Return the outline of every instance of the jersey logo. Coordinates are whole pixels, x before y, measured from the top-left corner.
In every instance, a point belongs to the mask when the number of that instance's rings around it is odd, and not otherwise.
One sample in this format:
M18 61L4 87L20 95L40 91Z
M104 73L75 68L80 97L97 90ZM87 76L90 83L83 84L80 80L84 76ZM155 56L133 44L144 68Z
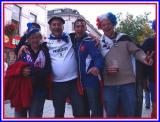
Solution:
M83 44L80 48L80 52L83 52L87 49L86 48Z
M67 50L68 50L68 47L64 47L56 50L53 50L53 53L58 56L60 57L58 58L62 58Z

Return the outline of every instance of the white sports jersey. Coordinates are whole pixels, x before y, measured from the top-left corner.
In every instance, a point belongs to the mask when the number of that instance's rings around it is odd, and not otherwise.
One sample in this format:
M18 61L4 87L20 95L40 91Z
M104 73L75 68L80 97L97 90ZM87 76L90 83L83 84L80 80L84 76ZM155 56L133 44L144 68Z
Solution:
M47 47L48 47L51 60L51 62L54 78L54 82L63 82L68 81L74 79L78 77L77 68L77 63L76 61L74 49L73 49L71 40L69 37L69 41L68 43L63 40L51 39L46 40L47 42Z

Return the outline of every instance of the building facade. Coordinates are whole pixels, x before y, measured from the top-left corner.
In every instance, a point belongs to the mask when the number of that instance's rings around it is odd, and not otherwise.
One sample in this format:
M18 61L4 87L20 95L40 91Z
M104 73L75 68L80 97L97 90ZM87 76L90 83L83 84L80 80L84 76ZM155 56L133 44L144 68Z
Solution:
M5 5L4 8L5 10L4 11L5 15L4 13L4 18L5 24L13 22L19 25L19 33L17 33L21 36L23 35L27 28L27 23L30 22L37 22L41 27L41 31L43 35L44 35L48 34L46 33L47 29L47 12L46 5L34 4L15 4L13 5Z
M39 24L40 24L41 28L41 32L43 36L46 36L47 34L47 12L46 5L38 4L4 4L4 26L8 24L9 23L13 23L17 26L17 30L18 30L16 33L17 36L22 36L25 32L27 29L27 23L31 22L35 22ZM12 64L16 59L16 57L14 53L14 48L4 46L4 52L7 57L7 61L5 61L9 64ZM13 42L11 39L11 43L13 44ZM5 39L3 40L8 40L6 39ZM4 42L5 44L5 41Z
M68 8L59 8L61 9L56 9L48 11L48 21L51 17L55 16L59 16L62 17L65 21L64 28L64 32L65 32L69 33L74 32L74 23L76 19L81 18L85 20L87 24L87 31L88 31L93 34L97 37L100 38L101 35L99 31L87 20L81 15L80 14L77 10L72 9ZM47 31L47 35L51 34L50 33L49 28Z

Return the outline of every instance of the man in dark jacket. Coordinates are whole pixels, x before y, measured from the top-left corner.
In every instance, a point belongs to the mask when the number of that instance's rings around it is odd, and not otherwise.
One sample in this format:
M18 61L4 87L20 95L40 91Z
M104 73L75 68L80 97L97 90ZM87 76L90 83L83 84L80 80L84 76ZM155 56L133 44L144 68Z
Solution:
M78 68L80 77L80 81L83 88L84 96L83 95L84 101L84 103L86 107L86 112L88 112L88 116L91 117L103 117L102 110L100 95L100 84L101 86L100 79L100 71L102 70L103 64L104 61L99 49L95 46L95 41L90 41L93 39L91 38L90 38L86 32L87 27L86 26L86 22L82 19L77 19L74 24L75 36L76 43L75 46L76 58L78 62ZM90 116L90 112L91 110L91 114Z
M156 33L156 28L155 19L152 24L152 28L154 32L154 35L146 39L143 45L143 50L149 55L153 58L153 64L150 66L146 66L145 69L146 73L145 71L146 80L149 80L150 84L151 97L152 105L152 113L151 117L156 117L156 85L155 87L156 83L156 68L155 70L156 66L156 58L155 60L156 53L155 55L156 51L155 53L156 49L155 51L156 38L155 31Z

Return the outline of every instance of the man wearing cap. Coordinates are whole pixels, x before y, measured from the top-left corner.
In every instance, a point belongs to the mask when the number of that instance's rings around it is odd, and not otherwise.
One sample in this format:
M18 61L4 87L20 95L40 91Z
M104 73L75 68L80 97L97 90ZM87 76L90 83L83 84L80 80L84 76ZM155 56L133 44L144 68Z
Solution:
M77 90L77 81L78 73L77 66L77 62L75 57L75 53L73 48L71 39L70 38L67 34L63 32L64 26L63 26L65 22L61 17L52 17L48 22L51 33L47 41L47 47L48 47L51 60L52 69L54 78L53 85L53 103L55 110L55 117L64 117L65 107L66 100L70 95L71 99L71 102L73 110L74 116L79 117L80 117L84 116L84 112L83 108L84 108L81 103L81 97ZM73 98L74 96L74 100Z
M21 47L22 46L26 43L27 37L27 32L28 34L30 30L34 28L39 28L37 29L41 30L41 28L39 24L37 23L32 22L34 23L27 23L27 29L25 33L21 38L20 41L15 49L15 54L18 55L18 52Z
M25 52L22 53L17 62L9 67L9 70L6 76L7 78L6 78L8 85L9 86L5 88L10 92L5 92L6 95L8 93L9 97L8 98L11 102L11 106L16 108L15 109L15 117L27 117L27 112L29 117L37 117L41 118L43 114L43 109L46 97L48 97L49 93L49 86L48 88L49 83L48 76L51 72L50 58L49 56L48 49L45 47L40 43L42 36L39 28L32 28L28 30L26 37L26 38L28 42L27 49L27 53ZM12 81L14 82L9 82Z
M102 29L103 33L100 44L101 44L101 52L105 59L105 66L103 74L104 80L104 103L107 115L107 117L116 117L118 113L117 109L118 109L119 104L122 109L122 116L125 117L134 117L135 115L136 101L135 77L131 60L131 55L133 54L137 60L141 61L143 63L148 65L152 63L151 61L142 50L137 47L131 40L127 34L115 32L114 27L115 27L117 23L116 16L112 13L110 12L105 14L98 17L97 21L97 25L99 29Z

